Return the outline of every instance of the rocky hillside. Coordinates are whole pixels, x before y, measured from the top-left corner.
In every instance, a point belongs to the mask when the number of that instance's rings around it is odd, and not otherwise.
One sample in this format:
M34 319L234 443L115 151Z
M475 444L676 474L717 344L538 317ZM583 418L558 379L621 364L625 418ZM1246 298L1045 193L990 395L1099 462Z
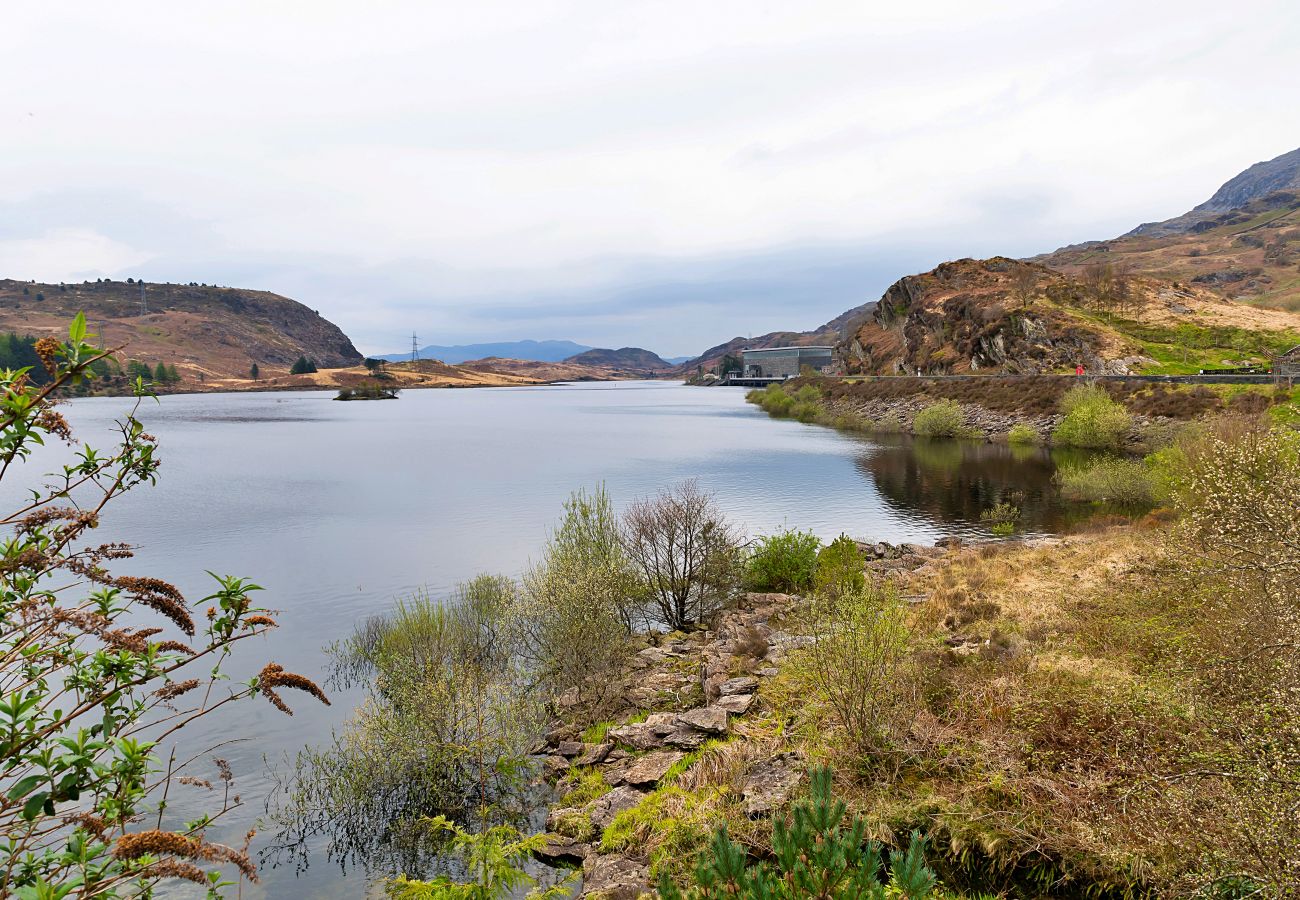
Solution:
M1118 238L1068 246L1032 260L1069 273L1079 273L1088 267L1107 266L1119 272L1136 272L1206 288L1223 297L1300 312L1300 149L1254 166L1225 183L1210 199L1183 215L1161 222L1144 224Z
M998 373L1035 374L1072 371L1077 364L1099 373L1179 372L1267 363L1269 355L1300 342L1300 315L1237 304L1204 287L1145 276L1093 270L1077 276L1036 264L999 257L986 260L965 259L943 264L930 272L901 278L885 292L874 311L837 345L837 358L846 374L933 374Z
M175 366L184 382L208 384L229 379L246 379L254 362L265 377L285 373L299 356L311 357L321 369L356 365L363 359L348 337L336 326L299 302L269 292L210 286L107 281L65 285L0 280L0 331L28 335L65 334L69 320L79 311L85 311L90 327L106 346L125 345L120 361L135 359L154 365L160 362Z
M625 347L616 350L608 349L592 349L569 357L562 361L566 364L601 368L623 373L653 375L662 374L674 368L672 364L667 362L651 351L634 347Z

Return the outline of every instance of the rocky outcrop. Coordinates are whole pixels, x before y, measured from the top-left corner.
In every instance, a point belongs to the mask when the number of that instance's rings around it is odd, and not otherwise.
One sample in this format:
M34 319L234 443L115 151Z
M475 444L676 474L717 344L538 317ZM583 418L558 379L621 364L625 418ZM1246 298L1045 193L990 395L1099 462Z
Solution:
M886 291L872 314L836 347L837 363L845 374L1035 374L1070 369L1081 363L1093 371L1127 374L1115 368L1116 352L1100 329L1064 311L1058 303L1032 303L1035 296L1070 293L1075 289L1065 276L1041 266L1000 257L986 260L965 259L942 264L930 272L901 278Z
M546 864L582 864L582 897L634 898L650 891L648 860L601 851L601 837L621 814L638 806L675 770L689 775L688 754L715 737L746 741L744 728L737 729L737 718L761 712L764 681L776 675L788 654L807 645L810 639L783 627L788 615L801 600L791 595L750 593L738 606L719 615L710 629L692 633L643 636L644 646L635 654L624 699L629 712L596 743L577 740L577 726L556 721L541 746L545 769L563 791L570 770L599 772L608 792L584 803L553 808L547 816L548 844L535 855ZM742 813L754 818L774 815L787 806L806 770L807 762L792 748L741 754L744 764L728 784ZM944 549L911 544L859 543L867 569L885 575L895 571L917 569L943 553ZM634 710L657 709L648 715Z

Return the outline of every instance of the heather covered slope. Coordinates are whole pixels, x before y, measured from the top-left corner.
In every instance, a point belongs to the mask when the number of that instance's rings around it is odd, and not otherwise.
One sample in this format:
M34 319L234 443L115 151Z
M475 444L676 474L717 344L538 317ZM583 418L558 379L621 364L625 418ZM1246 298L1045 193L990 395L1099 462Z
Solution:
M84 311L90 328L106 346L126 345L119 358L174 365L185 382L246 378L254 362L265 375L285 373L300 355L314 360L320 369L357 365L363 358L341 329L301 303L269 292L210 286L149 283L143 286L147 313L141 303L141 284L116 281L62 285L0 280L0 331L36 336L66 334L68 324L78 311Z
M1115 239L1070 245L1031 260L1075 275L1090 266L1107 265L1118 271L1145 274L1208 289L1225 298L1300 312L1300 149L1256 165L1225 183L1210 199L1185 214L1162 222L1144 224Z
M875 310L837 345L837 357L846 374L957 374L980 373L1038 374L1073 371L1080 363L1090 372L1119 374L1193 372L1199 369L1268 363L1269 355L1300 343L1300 315L1237 304L1201 286L1093 268L1073 275L1035 264L998 257L987 260L960 260L943 264L928 273L903 277L885 292Z

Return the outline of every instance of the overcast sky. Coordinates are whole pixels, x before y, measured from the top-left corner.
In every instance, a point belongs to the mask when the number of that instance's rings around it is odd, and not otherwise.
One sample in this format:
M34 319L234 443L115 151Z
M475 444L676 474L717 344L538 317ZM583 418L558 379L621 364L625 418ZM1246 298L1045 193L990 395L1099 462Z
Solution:
M666 355L689 355L738 334L813 327L879 294L896 278L957 256L1027 255L1184 212L1245 166L1300 146L1300 5L1279 2L1045 2L817 2L810 0L359 2L64 2L5 4L0 79L0 276L54 281L113 276L265 288L296 298L341 325L363 351L402 350L414 329L426 343L561 337L599 346L641 345Z

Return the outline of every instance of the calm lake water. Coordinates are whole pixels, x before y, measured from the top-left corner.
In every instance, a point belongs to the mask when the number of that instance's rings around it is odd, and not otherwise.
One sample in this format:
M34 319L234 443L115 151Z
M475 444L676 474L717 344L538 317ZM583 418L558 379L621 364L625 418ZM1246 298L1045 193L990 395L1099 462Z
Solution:
M856 436L770 417L743 401L743 391L652 382L499 389L409 391L397 402L337 403L325 392L169 396L141 407L146 429L158 437L163 461L158 487L137 489L112 507L95 540L130 540L140 550L116 572L159 577L174 583L195 603L212 588L205 570L250 577L267 589L260 601L279 610L280 628L260 642L242 643L233 674L247 678L269 659L324 682L325 644L348 635L355 624L422 588L438 595L481 572L517 575L538 552L570 491L605 483L617 506L687 478L695 478L751 536L796 526L830 539L843 532L861 539L930 542L946 534L980 535L979 512L1007 496L1023 509L1028 531L1058 531L1069 517L1050 490L1054 461L1046 451L967 443ZM309 742L319 742L346 721L356 695L335 693L331 708L289 691L295 717L285 717L259 698L211 719L185 740L195 750L233 739L218 752L231 761L245 806L211 836L238 844L274 786L266 767ZM243 892L244 897L360 896L367 890L365 873L345 873L319 853L303 873L290 866L264 869L262 885ZM107 445L113 420L130 407L129 399L75 400L64 409L79 438ZM50 447L3 487L5 501L69 454L66 449ZM197 794L172 794L183 815ZM210 766L194 773L214 777Z

